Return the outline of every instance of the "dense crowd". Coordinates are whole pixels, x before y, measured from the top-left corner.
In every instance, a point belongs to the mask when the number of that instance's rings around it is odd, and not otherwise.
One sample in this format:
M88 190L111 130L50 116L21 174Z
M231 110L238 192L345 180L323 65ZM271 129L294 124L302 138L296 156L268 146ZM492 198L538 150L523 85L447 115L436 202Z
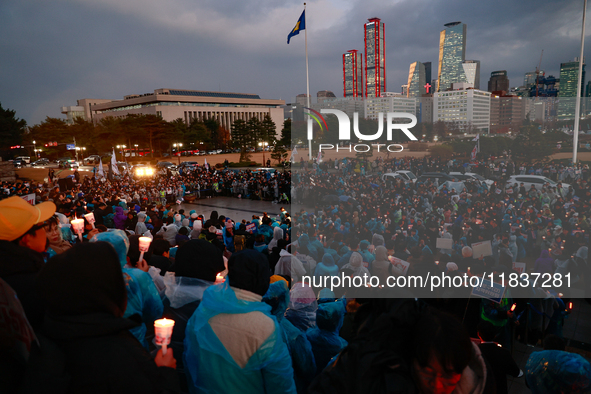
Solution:
M517 298L506 292L501 302L469 297L466 288L416 299L410 290L367 286L358 293L345 286L333 289L306 283L305 277L401 276L394 262L409 263L407 276L436 272L479 274L486 269L497 274L513 270L512 263L540 257L530 269L578 273L578 284L589 283L582 267L586 263L589 193L584 176L572 183L573 191L547 189L541 194L496 192L498 186L474 185L468 190L448 190L435 185L381 181L381 173L397 169L412 169L418 173L449 165L430 160L400 159L376 163L375 170L356 173L356 163L304 170L293 173L237 172L202 169L139 181L128 175L109 179L79 178L65 191L54 185L2 184L11 196L0 201L0 308L3 318L0 384L10 392L57 392L326 393L389 392L412 393L507 393L507 376L525 376L533 393L588 392L591 366L582 356L566 352L560 329L567 315L568 294L542 298ZM289 200L291 184L294 198L305 205L292 216L280 205L280 216L261 215L234 220L215 211L207 218L196 210L185 211L174 203L202 193L279 201ZM511 357L510 332L519 320L517 339L534 344L540 340L545 350L533 353L523 372ZM176 321L167 353L162 350L154 331L154 321L163 317ZM471 244L491 239L493 256L472 256ZM84 229L79 235L70 223L73 218L84 218ZM452 239L451 250L436 248L437 238ZM152 239L148 252L140 252L140 235ZM36 206L18 196L36 193ZM374 167L369 161L358 168Z

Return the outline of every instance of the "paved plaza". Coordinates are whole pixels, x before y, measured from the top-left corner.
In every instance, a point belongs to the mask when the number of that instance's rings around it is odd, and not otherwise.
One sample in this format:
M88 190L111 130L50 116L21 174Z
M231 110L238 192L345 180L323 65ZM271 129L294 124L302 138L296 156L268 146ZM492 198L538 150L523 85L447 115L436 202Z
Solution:
M289 212L290 205L281 205L266 201L257 201L246 199L241 199L230 197L215 197L209 199L205 198L196 200L192 203L185 203L175 206L177 210L183 208L187 213L194 209L198 214L202 214L206 219L209 218L212 211L216 211L221 215L232 218L235 222L239 222L243 219L251 219L253 215L263 216L263 212L267 212L268 216L274 217L278 216L282 206Z

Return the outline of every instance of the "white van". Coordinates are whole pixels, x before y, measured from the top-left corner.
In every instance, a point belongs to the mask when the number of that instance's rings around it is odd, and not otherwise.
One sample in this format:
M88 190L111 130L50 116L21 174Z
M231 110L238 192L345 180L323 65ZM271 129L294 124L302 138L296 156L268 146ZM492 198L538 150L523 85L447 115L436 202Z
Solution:
M400 170L392 173L387 173L383 175L382 174L382 179L385 183L390 177L393 180L397 178L398 178L402 179L405 183L409 183L410 182L415 183L417 179L417 178L413 172L406 170Z
M21 160L25 162L26 164L30 164L30 156L18 156L20 157L16 157L15 160Z

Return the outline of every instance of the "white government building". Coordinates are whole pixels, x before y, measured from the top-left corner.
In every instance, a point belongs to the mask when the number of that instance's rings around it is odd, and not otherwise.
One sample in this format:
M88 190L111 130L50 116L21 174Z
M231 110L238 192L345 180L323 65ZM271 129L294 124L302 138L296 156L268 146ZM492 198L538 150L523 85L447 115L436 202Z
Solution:
M62 107L62 113L66 115L68 122L72 122L75 117L79 116L96 123L106 117L125 117L130 114L141 115L156 115L167 121L173 121L181 117L187 125L196 120L216 119L226 130L231 130L232 123L238 119L247 121L253 117L261 120L268 114L276 125L278 136L283 126L284 116L284 109L280 107L285 104L285 100L267 99L262 99L256 94L167 89L157 89L152 93L125 96L122 100L88 99L79 99L76 106Z

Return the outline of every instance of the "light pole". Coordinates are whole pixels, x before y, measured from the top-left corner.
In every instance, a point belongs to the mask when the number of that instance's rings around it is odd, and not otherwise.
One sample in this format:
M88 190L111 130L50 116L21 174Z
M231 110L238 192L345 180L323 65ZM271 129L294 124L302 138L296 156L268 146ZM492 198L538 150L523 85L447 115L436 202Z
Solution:
M138 144L134 144L135 150L135 155L137 158L138 154Z
M37 153L36 153L37 151L36 146L36 142L35 140L31 141L33 142L34 148L34 154L37 159Z
M173 146L177 152L175 153L178 153L178 163L180 166L180 148L184 145L181 143L173 143Z

